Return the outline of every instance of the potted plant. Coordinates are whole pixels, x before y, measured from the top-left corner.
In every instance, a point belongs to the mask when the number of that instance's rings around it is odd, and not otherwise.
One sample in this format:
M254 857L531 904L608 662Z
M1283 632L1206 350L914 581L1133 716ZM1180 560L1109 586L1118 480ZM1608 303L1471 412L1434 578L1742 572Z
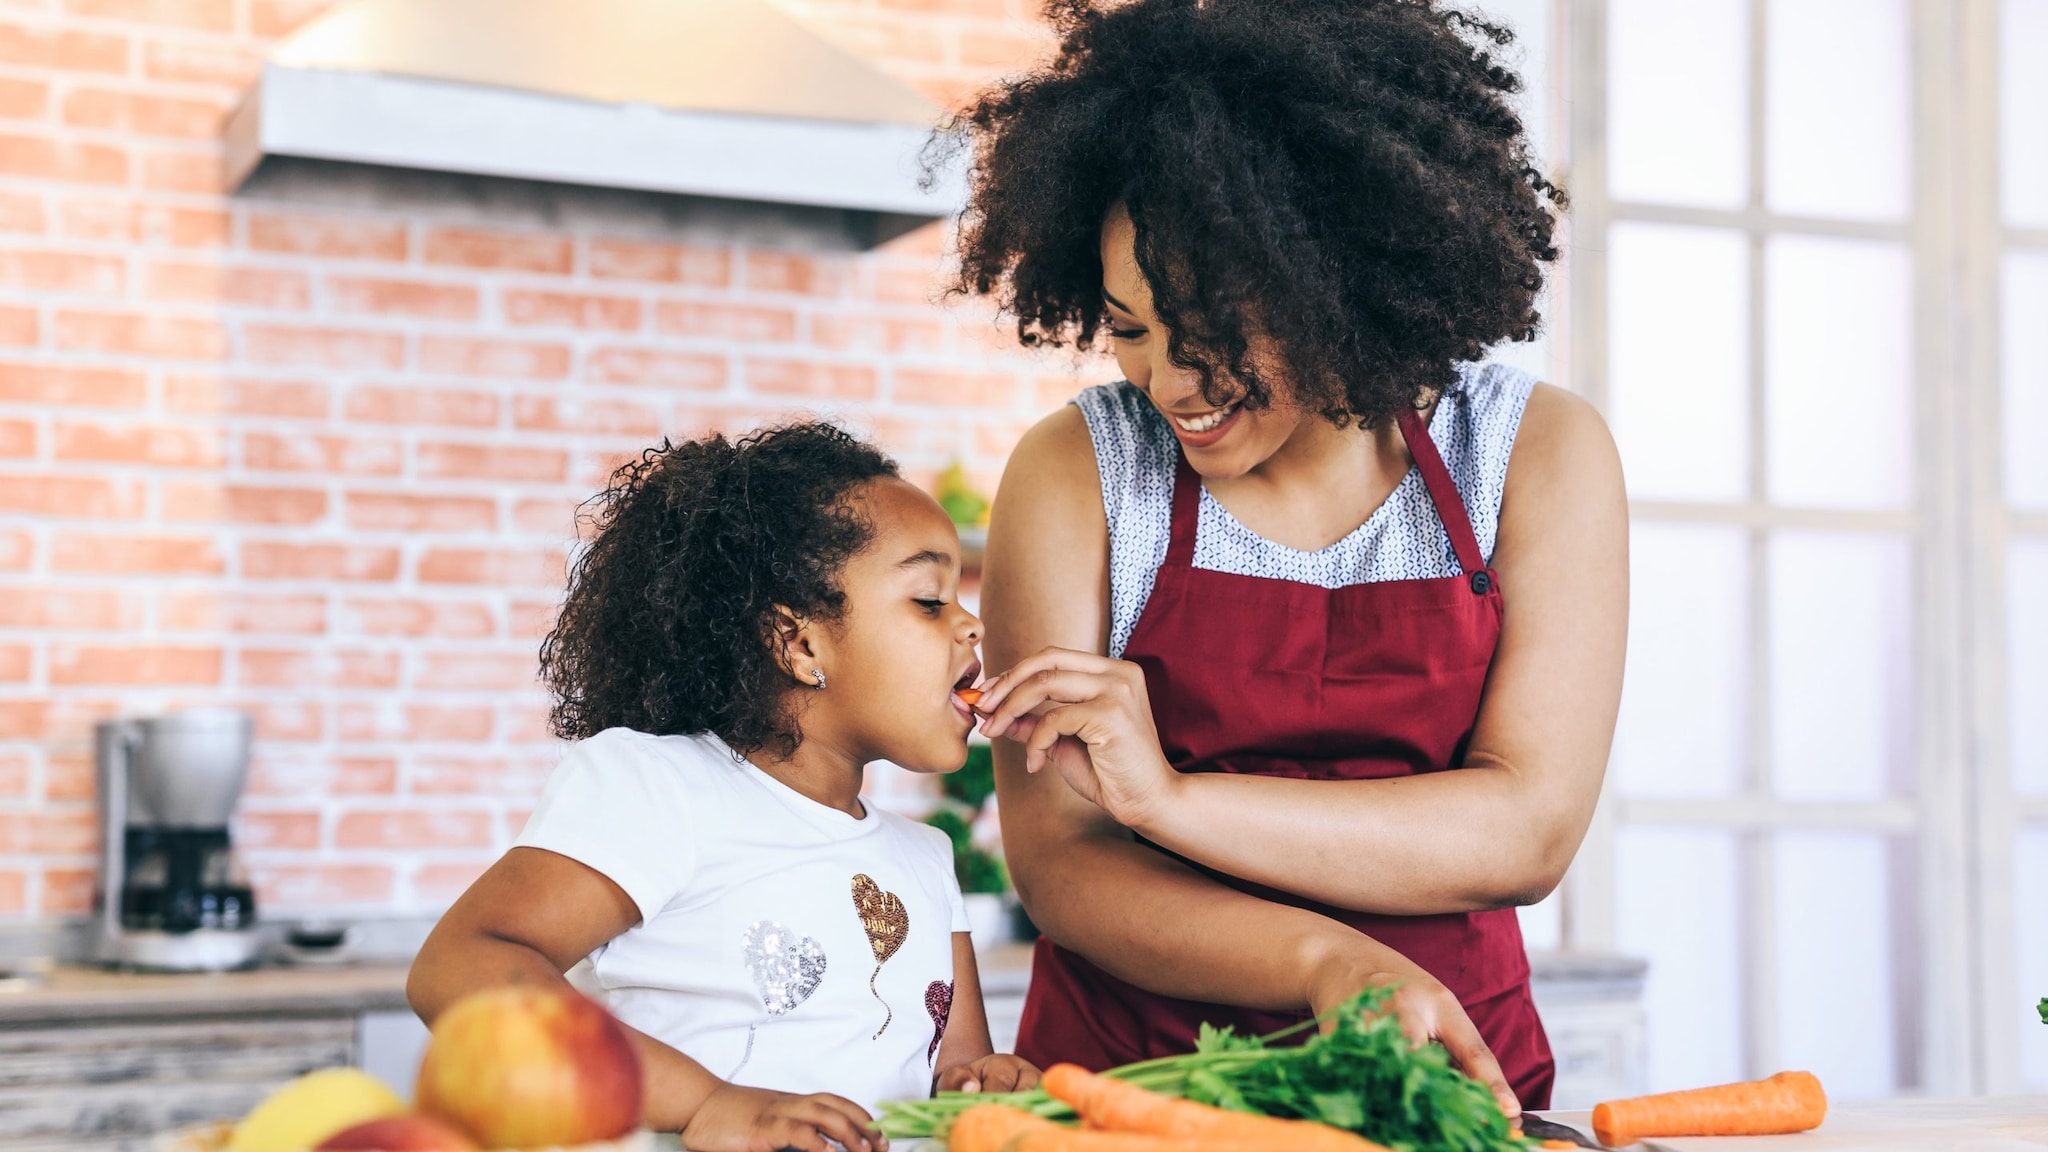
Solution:
M941 777L943 800L923 821L945 832L952 843L956 875L964 898L972 937L978 950L1012 939L1006 898L1010 891L1010 877L1000 857L973 842L973 828L994 792L991 748L985 743L970 744L965 767L954 773Z

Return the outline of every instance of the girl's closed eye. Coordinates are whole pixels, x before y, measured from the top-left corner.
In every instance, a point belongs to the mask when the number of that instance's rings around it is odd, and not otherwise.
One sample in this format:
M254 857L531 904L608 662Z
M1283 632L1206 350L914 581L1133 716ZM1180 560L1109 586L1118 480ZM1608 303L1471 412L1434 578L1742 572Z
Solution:
M948 602L942 599L933 599L919 598L914 601L929 614L937 616L942 609L947 606Z

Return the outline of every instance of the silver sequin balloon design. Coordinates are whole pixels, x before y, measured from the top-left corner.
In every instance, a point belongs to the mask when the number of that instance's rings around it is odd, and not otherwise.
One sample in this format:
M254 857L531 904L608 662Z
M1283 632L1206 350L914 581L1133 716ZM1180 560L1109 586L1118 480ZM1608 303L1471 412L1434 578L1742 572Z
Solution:
M827 966L827 958L821 946L814 938L796 933L774 921L764 920L753 923L743 935L747 968L770 1016L785 1015L809 998L821 982Z

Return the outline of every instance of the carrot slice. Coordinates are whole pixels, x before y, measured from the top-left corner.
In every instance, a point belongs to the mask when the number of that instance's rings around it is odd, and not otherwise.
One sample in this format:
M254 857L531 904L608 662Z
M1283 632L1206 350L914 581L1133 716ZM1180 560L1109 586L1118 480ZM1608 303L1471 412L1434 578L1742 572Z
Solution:
M1818 1127L1826 1117L1827 1101L1819 1080L1807 1071L1782 1072L1764 1080L1685 1090L1602 1103L1595 1107L1592 1119L1596 1137L1603 1145L1620 1147L1648 1137L1762 1135L1798 1132Z
M947 1147L952 1152L1001 1152L1021 1134L1036 1130L1065 1131L1056 1124L1024 1110L1001 1104L978 1104L964 1110L953 1122L946 1134Z
M1382 1147L1351 1133L1313 1121L1281 1119L1234 1112L1182 1099L1163 1096L1119 1080L1097 1075L1070 1064L1060 1064L1046 1070L1040 1083L1049 1094L1073 1107L1090 1127L1115 1132L1198 1140L1208 1145L1240 1143L1293 1149L1297 1152L1371 1152Z
M983 690L972 688L955 689L954 694L971 707L977 704L984 694Z

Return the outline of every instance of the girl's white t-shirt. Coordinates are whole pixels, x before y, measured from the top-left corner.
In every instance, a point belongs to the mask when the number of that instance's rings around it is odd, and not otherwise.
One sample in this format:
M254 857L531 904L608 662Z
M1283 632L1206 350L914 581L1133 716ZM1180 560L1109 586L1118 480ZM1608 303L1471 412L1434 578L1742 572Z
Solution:
M641 923L591 953L591 980L614 1015L735 1083L797 1093L834 1092L873 1110L884 1100L926 1097L952 997L954 933L968 930L949 840L941 831L868 806L862 819L811 800L739 757L717 735L656 736L617 727L575 743L557 767L515 846L545 849L575 860L612 879L639 907Z

